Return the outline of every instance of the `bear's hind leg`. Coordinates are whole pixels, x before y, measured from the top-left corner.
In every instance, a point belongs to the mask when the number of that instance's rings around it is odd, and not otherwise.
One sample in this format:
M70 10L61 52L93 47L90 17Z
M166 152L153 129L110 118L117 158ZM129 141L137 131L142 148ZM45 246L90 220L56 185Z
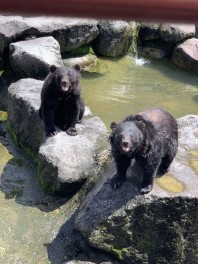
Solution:
M157 176L161 176L168 172L170 168L170 166L175 156L175 154L173 155L166 155L162 160L160 165L158 169Z
M146 194L150 192L153 188L154 180L156 176L158 169L159 165L159 161L158 163L153 164L149 166L148 165L144 168L143 177L142 186L140 192L142 194Z
M85 111L85 105L83 100L82 99L81 97L80 102L80 108L79 117L77 123L81 123L82 121L83 116Z

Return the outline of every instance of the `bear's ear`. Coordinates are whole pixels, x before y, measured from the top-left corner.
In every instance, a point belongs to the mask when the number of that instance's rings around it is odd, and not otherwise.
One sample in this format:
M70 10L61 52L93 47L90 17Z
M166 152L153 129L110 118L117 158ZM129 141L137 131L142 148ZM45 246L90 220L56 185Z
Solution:
M138 127L142 132L145 131L146 127L144 122L143 121L139 121L136 123Z
M117 124L114 122L113 121L110 125L110 127L112 130L112 131L116 129L117 128Z
M75 70L79 72L80 72L81 69L79 65L77 63L74 67Z
M52 73L58 68L54 65L51 65L50 68L51 73Z

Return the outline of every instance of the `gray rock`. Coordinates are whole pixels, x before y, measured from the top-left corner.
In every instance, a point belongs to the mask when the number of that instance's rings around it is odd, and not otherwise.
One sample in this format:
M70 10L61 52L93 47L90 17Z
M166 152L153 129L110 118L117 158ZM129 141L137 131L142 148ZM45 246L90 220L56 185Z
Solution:
M28 38L34 37L38 37L50 35L54 37L60 44L61 52L65 52L71 50L73 50L87 43L89 43L96 38L99 32L97 26L97 21L92 19L77 19L61 17L47 17L43 16L35 17L29 17L1 15L0 18L0 56L2 55L5 49L10 43L14 42Z
M178 45L175 48L172 60L174 64L175 64L181 68L183 68L183 69L197 73L198 71L198 39L192 38L193 39L189 39Z
M140 27L139 34L140 39L144 41L152 40L156 40L160 39L164 41L172 43L176 43L186 39L194 37L196 32L195 25L191 24L171 24L147 23L142 23Z
M187 116L178 120L179 128L179 148L177 156L171 166L170 173L156 179L153 190L148 194L143 196L139 194L137 186L141 180L141 171L135 164L131 166L127 181L118 189L112 189L109 180L115 172L114 164L109 167L102 180L88 195L82 205L76 217L75 223L76 227L92 246L113 254L124 263L154 264L161 263L179 264L184 263L198 263L198 245L197 241L198 231L197 225L198 203L198 176L198 164L197 160L198 154L198 116Z
M79 64L81 68L81 71L84 71L98 73L103 74L107 72L108 71L108 67L106 63L102 60L101 60L94 55L90 54L88 54L80 57L76 57L72 58L64 59L63 60L64 65L71 67L72 67L76 64Z
M40 106L40 91L44 82L32 79L22 79L17 82L12 84L8 90L8 122L10 131L25 150L35 158L38 166L37 170L40 181L42 185L47 191L64 193L68 194L73 193L80 188L87 179L96 177L103 167L109 155L108 149L109 145L107 138L108 134L106 127L98 117L93 116L89 109L86 108L85 116L82 123L77 125L78 136L73 137L69 136L64 132L59 130L57 136L45 138L43 123L38 114L38 110Z
M172 56L174 47L171 43L167 43L163 41L157 40L159 41L146 41L141 45L138 46L138 51L140 55L147 56L158 59L167 58L173 57Z
M171 58L174 50L175 44L189 38L191 38L196 35L195 34L195 25L177 24L168 24L148 23L142 23L139 32L139 36L138 49L139 53L143 55L148 56L159 59L164 58Z
M196 32L195 25L187 24L162 24L160 28L160 35L163 40L167 42L176 43L177 43L186 39L194 37Z
M8 121L11 128L14 132L21 145L27 148L32 150L34 153L38 152L40 146L43 141L43 134L44 128L43 123L40 119L38 114L38 110L40 106L40 94L43 83L43 81L32 79L22 79L15 83L11 84L8 90L8 100L7 98L8 106Z
M139 31L139 36L142 41L153 40L155 40L160 39L160 35L159 30L160 24L158 23L141 23Z
M134 31L134 25L128 23L124 21L101 21L99 24L99 35L95 41L94 42L94 50L98 53L105 56L114 57L119 57L124 55L128 52L130 47L132 43Z
M9 47L10 51L10 61L12 66L18 77L23 78L27 78L44 79L50 71L50 66L53 65L59 67L63 65L62 59L60 53L60 47L57 41L52 37L42 37L40 38L32 39L18 42L14 43L11 43Z
M67 67L72 67L77 64L79 64L81 68L82 71L86 71L88 69L93 65L96 65L97 63L98 58L94 55L92 54L88 54L83 56L71 58L65 59L63 61L64 65L69 66Z

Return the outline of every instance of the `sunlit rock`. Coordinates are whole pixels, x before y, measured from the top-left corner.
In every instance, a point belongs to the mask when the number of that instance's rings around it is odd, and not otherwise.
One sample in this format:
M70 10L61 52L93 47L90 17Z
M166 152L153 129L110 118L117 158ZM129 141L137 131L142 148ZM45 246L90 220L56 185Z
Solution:
M41 38L37 38L18 42L14 43L11 43L9 47L10 51L10 61L12 66L18 77L23 78L27 78L44 79L50 71L50 65L54 65L58 67L62 66L63 64L60 52L60 47L57 41L52 37L43 37Z
M81 71L84 71L92 73L92 72L96 73L100 73L103 74L107 72L107 68L108 68L106 64L96 56L92 54L87 54L87 55L71 58L64 59L63 61L64 65L71 67L72 67L77 64L79 64L81 68Z
M171 58L174 50L175 43L176 44L189 38L191 38L195 36L195 25L191 24L173 24L169 23L165 24L153 23L142 23L140 27L139 33L138 52L147 56L148 56L159 59L164 58Z
M193 166L189 166L189 160L193 160L197 159L198 139L198 116L187 116L178 119L179 133L179 147L177 155L171 166L169 174L163 176L167 179L156 179L153 190L147 195L140 195L139 191L139 186L141 182L141 168L137 167L136 163L132 165L128 173L128 180L118 189L112 189L109 180L115 172L114 164L110 166L103 179L88 195L82 205L76 218L76 227L92 246L111 253L124 263L138 263L143 264L166 263L173 263L177 264L186 263L198 263L198 256L197 258L198 249L197 239L198 233L197 225L198 207L198 175Z
M176 46L173 56L173 63L180 67L180 68L197 73L198 73L198 39L192 38L193 39L189 39L180 44Z
M125 55L126 55L129 50L133 40L133 36L135 35L136 28L134 24L127 23L126 21L100 21L99 24L99 34L95 41L94 42L93 46L96 53L106 56L111 57L119 57Z

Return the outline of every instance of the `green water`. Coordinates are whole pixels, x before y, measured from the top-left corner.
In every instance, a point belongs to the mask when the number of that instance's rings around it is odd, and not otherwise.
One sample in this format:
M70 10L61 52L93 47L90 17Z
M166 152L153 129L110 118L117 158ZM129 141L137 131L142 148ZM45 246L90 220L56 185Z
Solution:
M0 167L1 171L0 182L0 209L1 213L0 222L0 263L13 264L33 264L62 263L63 259L75 258L77 243L75 237L76 233L72 231L73 226L72 205L79 201L78 196L73 198L68 201L62 198L53 197L42 192L37 183L34 167L14 145L8 137L6 133L5 125L0 125ZM189 114L198 114L198 76L189 73L182 70L168 62L153 61L150 63L127 56L127 57L117 60L103 60L107 65L109 71L105 74L96 74L82 73L83 97L93 113L101 118L108 127L111 121L121 121L126 115L135 113L149 107L163 107L172 113L175 117L179 117Z
M103 75L96 75L85 73L82 74L83 93L83 97L93 113L101 118L108 127L109 127L110 122L115 121L120 122L126 115L136 113L150 107L161 107L169 111L177 118L189 114L198 114L198 75L192 74L179 68L168 61L151 61L140 59L136 59L130 56L127 56L118 60L104 60L108 67L108 72Z

